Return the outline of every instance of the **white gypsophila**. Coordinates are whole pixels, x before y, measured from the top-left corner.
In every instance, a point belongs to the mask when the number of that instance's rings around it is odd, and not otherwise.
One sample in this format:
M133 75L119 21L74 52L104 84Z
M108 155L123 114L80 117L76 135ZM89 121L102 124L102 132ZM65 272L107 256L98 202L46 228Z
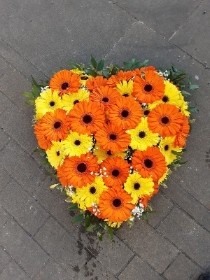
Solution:
M45 90L49 89L49 86L44 86L46 87L41 87L41 92L45 91Z
M143 204L140 203L138 207L137 205L132 211L133 216L136 216L139 220L142 215L144 211L144 207Z
M97 204L95 203L93 203L92 206L92 210L94 215L97 216L100 212L100 211Z

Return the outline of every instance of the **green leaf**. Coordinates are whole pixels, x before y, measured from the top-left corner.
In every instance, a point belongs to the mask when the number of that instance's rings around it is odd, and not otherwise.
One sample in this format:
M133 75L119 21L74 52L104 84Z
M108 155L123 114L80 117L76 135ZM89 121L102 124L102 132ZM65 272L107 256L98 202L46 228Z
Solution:
M199 87L199 85L194 84L190 84L189 87L190 90L197 90Z
M191 93L188 92L184 90L181 91L184 96L191 96Z
M97 69L97 65L98 65L96 60L91 54L91 63L94 69Z
M104 60L100 60L97 66L97 71L102 71L102 70L104 67Z
M81 213L82 214L77 215L74 217L72 218L74 219L72 219L74 223L78 223L83 221L84 217L85 216Z

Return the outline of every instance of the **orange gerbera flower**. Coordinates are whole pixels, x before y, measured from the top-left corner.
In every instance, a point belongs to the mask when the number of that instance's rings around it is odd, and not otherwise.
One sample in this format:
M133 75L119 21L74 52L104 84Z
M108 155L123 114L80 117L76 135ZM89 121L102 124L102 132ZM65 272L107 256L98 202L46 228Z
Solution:
M77 74L76 74L69 70L62 70L54 74L50 81L49 85L52 90L57 90L61 93L59 94L62 95L66 93L77 92L80 86L80 76Z
M96 175L94 174L99 171L99 167L97 162L97 158L93 155L91 153L87 153L87 154L82 155L79 157L73 156L75 157L69 157L65 159L63 164L59 167L58 166L57 175L60 181L63 186L68 186L72 185L75 187L80 187L85 186L93 182Z
M130 142L130 135L129 135L121 128L113 124L109 124L107 125L106 125L101 129L97 131L95 137L96 137L97 145L98 143L100 147L107 151L113 152L113 153L122 151L126 150Z
M65 139L67 137L70 126L69 117L64 110L60 109L58 109L53 112L49 112L47 113L36 123L35 128L35 132L40 138L42 133L43 137L43 141L45 137L48 141L57 141Z
M92 77L88 79L86 83L86 87L91 91L92 91L97 88L102 86L106 86L107 84L107 79L102 76L95 76L97 77Z
M46 150L50 148L52 144L52 142L46 138L45 133L44 135L41 126L40 128L40 124L41 123L37 122L34 127L34 132L36 136L36 138L38 142L38 146L42 149Z
M101 86L97 88L96 88L90 96L90 100L94 102L97 102L102 104L106 107L114 104L119 97L121 96L118 91L114 89L109 87L110 86Z
M190 127L188 118L184 116L183 117L183 122L181 126L179 131L178 132L175 137L174 145L180 147L184 147L186 144L186 140L188 136L190 131Z
M134 209L135 205L134 206L131 202L132 199L131 196L122 189L121 188L113 187L103 192L100 198L99 203L100 217L111 222L122 222L128 220L131 215L131 211Z
M109 158L105 159L101 165L101 170L105 184L110 187L117 186L121 186L126 180L129 174L129 164L124 160L120 157L111 157L113 158Z
M142 67L134 70L135 75L137 75L141 77L144 73L148 71L152 71L155 72L156 70L157 69L153 66L144 66L146 67Z
M156 183L163 175L166 172L167 168L165 159L163 155L157 147L151 147L144 151L135 151L133 155L132 162L133 167L143 176L141 177L149 177L151 176Z
M151 103L162 98L164 94L164 89L165 87L164 82L164 78L158 75L158 73L151 70L143 72L139 72L141 76L137 76L134 80L133 91L133 95L142 103Z
M138 102L136 101L131 97L121 97L119 98L118 98L115 104L115 105L110 106L108 110L108 114L109 120L117 126L121 127L124 129L130 129L135 128L140 121L140 119L142 115L143 114L142 109Z
M167 104L162 104L158 105L152 110L148 116L148 124L150 129L154 132L160 133L159 134L164 137L169 136L174 136L180 131L181 127L183 124L183 115L175 105Z
M71 111L69 115L70 117L71 124L71 128L73 131L77 131L79 133L86 133L90 134L103 127L105 119L103 108L101 105L95 102L82 101L78 103L77 103Z
M128 81L134 77L134 71L125 71L121 70L116 74L111 76L108 80L107 84L112 87L115 87L116 85L117 84L124 80L127 81Z

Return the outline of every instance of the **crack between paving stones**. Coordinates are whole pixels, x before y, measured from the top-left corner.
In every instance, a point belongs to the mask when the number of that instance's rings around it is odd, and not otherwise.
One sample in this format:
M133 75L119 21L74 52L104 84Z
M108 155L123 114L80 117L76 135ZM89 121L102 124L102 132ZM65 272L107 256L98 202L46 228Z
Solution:
M169 197L163 193L161 191L161 193L164 197L168 199L179 209L183 212L194 221L198 224L201 228L209 233L210 233L209 229L208 229L203 225L199 222L189 213L178 204L177 203L177 202ZM209 211L209 209L207 208L189 193L186 191L188 195L193 197L197 202L207 209L208 213ZM167 219L168 213L167 216L157 224L154 228L157 229L162 222L163 221L164 221L166 217ZM170 213L174 208L173 206L172 209L169 213L170 215Z
M132 258L131 256L130 259L126 262L125 266L124 264L123 266L119 271L119 272L115 274L115 276L117 279L120 275L126 268L131 262L134 258L136 255L137 254L133 254Z
M27 64L31 64L32 67L37 70L40 74L44 75L45 78L49 79L49 77L40 69L28 59L26 57L22 56L22 54L18 51L6 41L4 39L0 38L0 41L4 42L7 46L17 54L23 61L24 63L24 60ZM11 66L22 75L29 81L27 76L21 71L16 68L16 66L15 66L3 56L0 54L1 57Z
M51 216L61 227L61 228L71 236L72 235L59 221L51 212L46 209L44 205L42 205L39 201L35 199L33 195L32 196L33 200L36 201L37 204L47 212L49 216L48 217L45 222L46 223L50 218ZM48 256L50 256L42 247L36 240L35 238L36 237L31 234L19 224L19 223L6 209L2 207L9 216L13 218L16 223L26 232L26 234L40 246L40 248L42 248L44 252L46 252ZM77 239L75 235L74 237L75 241L77 241L81 244L83 248L90 256L95 258L96 260L96 256L91 252L93 251L90 250L79 241ZM27 193L27 194L31 196L31 193L25 189L22 190ZM14 178L12 176L12 178L17 184L21 186L18 181ZM11 176L10 172L5 168L5 169L8 173ZM41 226L38 231L35 233L37 234L41 228ZM15 140L14 141L19 145ZM36 163L38 167L39 168L38 164ZM29 155L27 152L27 151L25 152ZM41 182L40 183L41 185ZM73 266L72 267L73 269Z
M136 256L148 265L151 269L151 270L155 272L159 275L161 274L157 271L156 270L150 263L139 254L133 250L133 248L125 241L118 236L116 237L129 248L132 253L133 251L134 257L136 254ZM116 232L114 235L116 236Z
M187 18L184 22L184 23L179 26L174 32L168 40L169 42L176 34L176 33L180 31L183 27L183 26L187 24L192 16L199 7L200 7L204 0L200 0L200 2L191 12Z
M111 1L112 4L122 10L126 12L128 16L129 16L135 20L132 24L130 29L126 31L124 35L116 42L110 50L104 57L104 59L113 51L118 44L127 34L133 26L134 25L139 23L143 24L146 28L155 33L159 36L170 45L175 47L179 49L181 51L186 54L191 58L201 65L206 69L210 69L210 67L205 64L183 49L177 45L173 43L170 42L171 39L173 35L168 39L162 34L158 32L151 27L146 24L142 21L138 19L138 18L131 14L125 9L118 5L117 2L115 2ZM203 2L203 0L201 0L201 1L197 7L192 11L188 18L189 19L196 10ZM178 32L179 30L183 25L181 25L174 33Z
M10 257L8 258L12 259L7 263L10 264L11 262L11 260L20 268L31 280L32 278L25 270L22 266L22 265L17 262L15 258L13 258L4 246L0 245L0 247L5 253L6 251L6 254ZM7 267L3 267L3 268L0 272L0 277L1 275L5 269Z

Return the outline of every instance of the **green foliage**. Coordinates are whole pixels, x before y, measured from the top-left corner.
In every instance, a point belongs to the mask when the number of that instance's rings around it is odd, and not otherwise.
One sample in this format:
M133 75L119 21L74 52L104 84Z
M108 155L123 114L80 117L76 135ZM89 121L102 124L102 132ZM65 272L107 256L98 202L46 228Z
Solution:
M30 92L24 92L23 95L26 99L26 103L28 103L30 105L34 106L36 98L40 95L41 89L41 88L46 86L48 84L47 80L45 83L40 84L39 85L33 77L31 77L32 79L32 88Z

